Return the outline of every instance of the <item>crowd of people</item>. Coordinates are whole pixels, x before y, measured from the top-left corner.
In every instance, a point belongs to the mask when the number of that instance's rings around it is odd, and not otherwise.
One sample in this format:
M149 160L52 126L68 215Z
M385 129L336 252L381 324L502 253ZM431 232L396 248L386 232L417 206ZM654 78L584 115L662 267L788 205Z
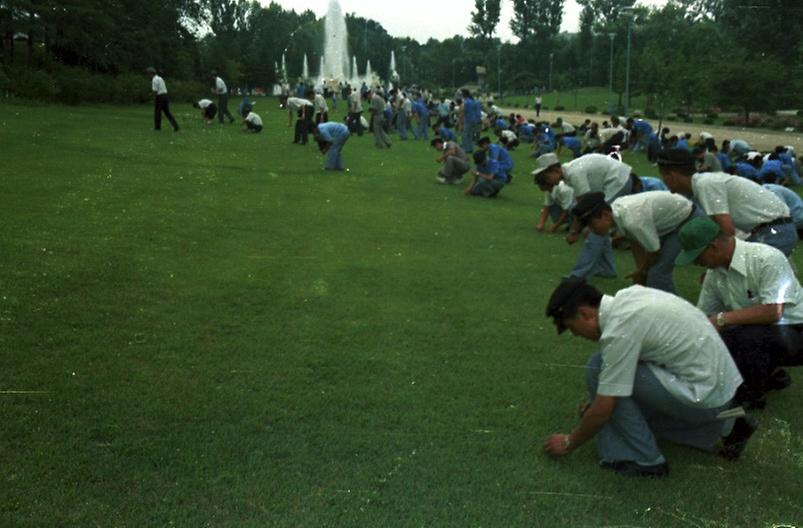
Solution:
M306 145L311 134L325 158L326 170L344 171L343 150L350 137L371 131L376 149L391 149L393 133L402 141L425 141L438 152L436 182L446 185L466 183L465 194L492 199L513 181L515 164L510 152L528 143L535 168L531 174L546 198L535 228L540 232L565 230L569 245L584 239L577 262L553 293L545 311L559 329L598 343L600 349L588 362L586 372L588 403L580 408L580 423L570 434L552 434L543 442L546 453L562 457L596 436L600 466L626 475L665 476L670 469L655 440L659 438L713 452L731 461L739 458L758 424L748 411L766 406L768 392L788 387L792 378L786 368L803 364L803 291L790 258L803 232L803 199L788 186L800 184L803 168L792 147L781 146L761 154L742 139L730 139L718 144L712 135L671 134L667 127L657 131L645 120L614 116L600 124L589 119L576 126L558 118L554 123L539 121L541 98L536 99L536 120L500 111L490 96L477 100L467 88L438 101L426 90L360 86L359 90L340 82L309 91L301 82L293 96L286 85L279 104L286 110L296 145ZM631 250L635 267L627 276L634 284L609 297L588 282L589 278L617 276L614 246ZM674 268L693 264L705 269L696 307L676 295ZM209 83L219 102L203 99L195 103L205 121L234 119L228 110L225 82L213 73ZM162 112L178 131L168 107L164 81L149 68L155 100L155 128L159 130ZM658 168L661 178L639 176L622 158L641 154ZM260 132L263 123L246 99L238 110L246 130ZM343 121L330 121L329 100L335 110L339 99L346 107ZM558 155L570 150L573 160L563 163Z

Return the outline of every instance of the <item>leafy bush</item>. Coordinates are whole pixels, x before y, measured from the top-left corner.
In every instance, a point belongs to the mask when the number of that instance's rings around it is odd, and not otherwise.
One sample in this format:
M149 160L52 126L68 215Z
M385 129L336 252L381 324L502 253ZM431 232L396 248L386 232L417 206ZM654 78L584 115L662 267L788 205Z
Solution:
M88 102L109 102L112 98L110 82L110 77L94 74L82 69L65 67L61 67L53 71L53 75L60 90L58 100L64 103L73 105Z
M736 126L736 125L735 121L731 120L726 120L722 122L723 126Z
M10 81L8 77L4 71L2 67L0 67L0 95L3 95L10 87Z
M659 117L657 112L655 109L651 108L645 108L644 113L645 117L649 119L656 119Z
M556 105L555 110L556 111L565 111L565 107L561 105Z
M706 116L707 119L714 120L718 118L718 113L713 112L709 112Z
M598 108L597 107L593 105L590 105L585 108L585 113L590 114L595 114L598 112Z
M709 125L713 125L715 123L714 119L708 117L703 120L703 124Z
M166 80L168 91L171 102L180 103L190 103L196 101L202 97L209 97L209 88L203 83L196 81Z
M54 100L59 93L60 89L54 78L49 74L42 70L33 70L23 69L15 76L17 80L12 86L12 92L21 97L40 100Z
M149 82L145 76L134 74L123 74L118 76L114 79L113 86L112 102L124 104L137 103L143 103L151 100Z
M688 115L682 117L683 122L688 123L693 123L694 121L693 117L692 117Z

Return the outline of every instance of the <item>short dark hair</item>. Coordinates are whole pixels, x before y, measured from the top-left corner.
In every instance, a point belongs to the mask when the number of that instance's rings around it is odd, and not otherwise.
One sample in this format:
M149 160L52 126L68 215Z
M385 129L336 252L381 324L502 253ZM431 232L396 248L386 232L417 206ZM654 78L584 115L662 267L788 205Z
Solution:
M479 139L478 144L479 145L481 146L486 144L490 144L491 142L490 138L486 136Z
M442 144L445 142L443 138L441 137L437 137L432 140L431 140L430 144L433 148L434 147L439 143Z
M583 306L594 308L599 308L603 296L601 292L581 278L571 277L560 283L551 296L546 309L546 316L553 318L559 334L567 330L563 320L575 318L579 308Z
M480 165L485 163L486 159L486 155L485 151L481 150L480 150L473 152L473 160L475 164Z

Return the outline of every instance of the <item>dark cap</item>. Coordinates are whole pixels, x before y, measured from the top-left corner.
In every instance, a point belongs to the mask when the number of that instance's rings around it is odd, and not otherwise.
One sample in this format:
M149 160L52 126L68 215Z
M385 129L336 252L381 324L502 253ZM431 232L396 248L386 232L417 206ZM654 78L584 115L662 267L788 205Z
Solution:
M589 220L606 204L604 194L600 192L593 192L585 195L579 200L576 206L572 209L572 213L577 220L584 226L588 224Z
M659 153L657 156L657 162L660 167L666 165L671 166L695 166L695 158L687 149L672 149Z
M584 278L570 277L561 282L552 294L549 300L546 311L546 316L552 318L557 328L558 334L562 333L567 329L563 322L566 315L565 311L567 307L576 305L577 301L586 296L590 289L599 294L593 286L587 284ZM570 318L576 314L568 314Z

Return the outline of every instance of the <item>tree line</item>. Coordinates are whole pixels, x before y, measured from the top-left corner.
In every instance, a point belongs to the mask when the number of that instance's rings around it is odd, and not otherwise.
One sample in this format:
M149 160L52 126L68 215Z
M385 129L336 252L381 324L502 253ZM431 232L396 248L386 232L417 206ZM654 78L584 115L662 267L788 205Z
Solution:
M797 0L673 0L658 10L635 5L633 0L577 0L583 9L577 34L560 33L565 0L511 0L515 14L510 27L519 42L503 44L497 36L502 0L476 0L466 35L424 42L391 36L379 23L353 14L347 15L350 54L358 56L361 71L369 59L375 71L387 76L391 51L396 51L397 69L404 81L436 89L476 83L476 66L486 67L489 91L522 92L538 87L565 90L583 86L610 86L622 98L625 92L628 26L630 30L630 95L647 94L652 107L713 107L766 110L803 107L803 8ZM318 68L324 33L323 20L310 11L297 12L274 3L265 5L249 0L0 0L0 88L19 95L72 102L103 100L135 101L144 98L140 74L146 66L154 66L171 81L171 92L182 99L198 92L211 70L216 70L233 85L243 88L270 87L281 80L276 67L284 53L290 80L300 75L305 52L313 74Z

